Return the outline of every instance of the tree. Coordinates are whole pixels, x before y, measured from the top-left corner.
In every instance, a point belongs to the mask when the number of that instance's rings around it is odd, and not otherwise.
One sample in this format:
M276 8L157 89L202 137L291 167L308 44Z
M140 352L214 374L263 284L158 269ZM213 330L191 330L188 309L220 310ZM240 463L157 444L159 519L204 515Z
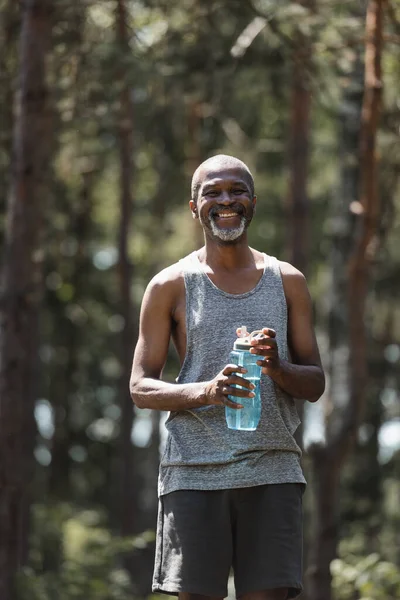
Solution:
M50 95L46 80L46 56L50 48L52 26L51 19L51 3L47 0L27 0L22 9L18 97L14 135L14 152L10 191L7 208L7 222L1 296L0 335L0 393L1 423L0 446L1 452L0 483L2 491L0 498L0 597L5 600L11 600L14 577L18 568L26 559L27 530L26 517L30 491L29 486L32 468L34 433L33 415L34 385L37 351L37 315L40 303L41 281L41 264L40 243L44 210L43 199L46 195L46 175L50 154L50 136L51 126Z
M0 5L1 22L0 29L0 71L1 75L0 98L0 120L1 126L0 141L0 242L3 242L3 215L5 211L5 202L9 186L9 178L11 158L14 102L13 101L13 80L15 68L17 49L17 42L20 23L20 17L19 8L16 3L11 0L4 0Z
M116 40L118 48L119 63L117 71L119 90L119 110L117 116L117 133L120 168L120 204L118 234L118 276L121 312L124 320L124 327L121 334L120 357L121 371L119 394L121 401L121 427L119 461L121 470L120 495L119 501L121 534L129 536L134 532L136 512L135 507L137 496L134 489L135 484L133 446L131 437L134 414L133 404L129 392L129 383L133 348L136 337L135 327L137 320L135 316L131 295L132 271L128 250L130 227L134 200L132 192L132 178L134 165L133 156L133 104L131 98L130 72L126 58L130 52L128 30L128 13L124 0L116 0Z
M294 36L291 65L292 69L292 77L290 97L290 118L289 141L289 187L287 200L288 224L288 230L287 241L289 261L306 276L308 275L309 263L310 204L307 186L309 175L310 135L312 88L311 74L312 70L312 46L310 40L298 29ZM296 441L303 449L304 418L304 404L301 400L297 405L300 420L300 424L296 434ZM302 0L298 3L308 9L313 9L313 3L308 0Z
M312 50L310 40L298 29L294 37L292 61L292 75L290 105L289 156L288 228L288 248L289 260L292 264L306 275L309 267L309 250L308 245L310 225L310 205L307 188L307 183L309 172L309 157L312 86L311 76L312 68L311 54ZM310 10L311 2L302 0L299 4Z
M359 149L360 188L358 194L359 200L350 202L348 209L355 215L355 238L349 254L344 293L348 319L344 326L348 334L348 384L348 399L345 407L336 408L333 421L328 422L326 445L313 447L312 454L316 502L316 530L314 544L314 557L309 592L311 600L331 600L331 584L330 565L337 552L338 526L337 513L339 480L342 467L355 441L365 402L365 388L367 377L367 342L365 324L365 308L374 242L379 222L379 209L377 189L377 159L375 149L382 90L381 67L383 15L383 0L370 0L367 9L364 90L360 130Z

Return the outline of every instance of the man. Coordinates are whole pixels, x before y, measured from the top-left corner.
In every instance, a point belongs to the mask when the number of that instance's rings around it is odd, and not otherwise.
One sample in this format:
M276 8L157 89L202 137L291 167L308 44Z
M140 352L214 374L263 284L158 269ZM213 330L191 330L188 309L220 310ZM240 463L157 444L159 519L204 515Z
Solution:
M159 487L160 498L153 591L179 595L180 600L220 599L227 595L227 580L232 566L237 596L243 600L281 600L294 597L301 592L302 551L301 501L305 482L300 465L300 451L293 437L299 421L293 398L316 401L324 391L324 377L312 323L312 306L305 279L295 267L248 247L247 229L254 215L256 202L253 178L246 165L234 157L218 155L201 164L193 176L190 208L194 219L199 219L204 231L205 246L157 274L147 288L142 304L139 338L134 357L131 381L131 396L138 407L169 411L167 445L160 464ZM259 355L262 368L262 412L258 428L252 432L227 429L225 418L225 406L241 410L241 401L254 395L243 368L227 364L237 329L243 325L250 331L263 328L265 338L254 341L253 353ZM176 384L161 381L171 335L180 358L181 368ZM237 397L236 404L228 396Z

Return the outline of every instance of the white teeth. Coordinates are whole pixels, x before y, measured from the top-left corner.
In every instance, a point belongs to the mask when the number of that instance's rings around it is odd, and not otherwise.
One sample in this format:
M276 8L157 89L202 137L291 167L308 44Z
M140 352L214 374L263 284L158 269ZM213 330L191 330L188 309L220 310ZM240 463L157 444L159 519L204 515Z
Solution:
M227 214L222 214L216 215L221 218L226 218L233 217L237 216L237 213L229 213Z

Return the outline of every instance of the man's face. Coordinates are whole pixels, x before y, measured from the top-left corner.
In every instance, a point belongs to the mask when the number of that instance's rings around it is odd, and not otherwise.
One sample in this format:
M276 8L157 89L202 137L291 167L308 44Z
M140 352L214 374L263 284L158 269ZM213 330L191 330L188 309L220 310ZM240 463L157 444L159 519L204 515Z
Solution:
M252 194L250 187L245 174L241 169L231 168L219 168L205 171L198 193L197 204L191 201L190 205L192 210L198 217L206 234L225 243L232 243L240 238L252 220L256 199Z

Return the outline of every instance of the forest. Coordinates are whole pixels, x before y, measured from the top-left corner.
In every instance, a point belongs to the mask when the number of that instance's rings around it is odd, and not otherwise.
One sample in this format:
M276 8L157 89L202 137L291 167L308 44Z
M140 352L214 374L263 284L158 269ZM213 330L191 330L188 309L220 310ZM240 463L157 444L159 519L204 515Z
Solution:
M203 244L202 232L188 210L191 175L202 161L218 152L238 156L254 174L258 204L249 233L251 246L293 264L306 275L313 302L315 325L327 381L325 395L315 404L297 402L303 425L297 435L308 485L303 502L305 523L303 600L393 600L400 597L400 165L400 0L19 0L0 0L0 228L1 262L0 331L0 600L103 600L154 599L151 590L157 508L158 465L165 438L165 413L134 408L128 386L143 291L154 274ZM180 370L173 347L162 376L172 383Z

